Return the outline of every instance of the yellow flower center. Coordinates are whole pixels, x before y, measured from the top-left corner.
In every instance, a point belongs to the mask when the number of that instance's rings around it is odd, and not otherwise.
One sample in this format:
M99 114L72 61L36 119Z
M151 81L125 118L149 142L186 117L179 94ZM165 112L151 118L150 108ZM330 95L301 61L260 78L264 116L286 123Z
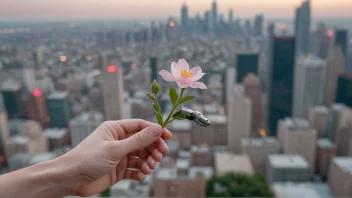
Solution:
M186 78L190 78L191 76L191 72L188 70L181 70L181 75Z

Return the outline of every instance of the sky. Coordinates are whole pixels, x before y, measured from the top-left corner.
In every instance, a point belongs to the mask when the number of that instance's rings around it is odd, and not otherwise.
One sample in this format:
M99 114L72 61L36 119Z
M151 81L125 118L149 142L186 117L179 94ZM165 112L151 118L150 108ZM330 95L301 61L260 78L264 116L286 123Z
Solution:
M42 20L46 21L57 20L71 20L118 19L122 20L135 19L165 19L169 16L179 17L180 13L180 6L186 2L189 7L189 12L191 16L195 15L198 11L202 16L204 11L209 9L213 0L118 0L0 0L0 21L33 21ZM219 12L223 13L227 19L229 8L233 9L235 17L246 18L252 17L258 13L263 13L266 18L292 18L294 14L294 9L302 0L217 0ZM343 18L352 17L352 0L311 0L312 4L312 12L313 18Z

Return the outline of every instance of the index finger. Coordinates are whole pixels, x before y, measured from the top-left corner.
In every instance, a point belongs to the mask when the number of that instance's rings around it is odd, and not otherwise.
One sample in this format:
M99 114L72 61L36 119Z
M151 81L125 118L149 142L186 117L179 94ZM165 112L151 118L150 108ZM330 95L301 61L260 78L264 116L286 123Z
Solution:
M128 119L124 120L119 120L117 121L120 126L122 127L126 134L133 134L138 132L145 128L150 126L152 125L156 125L155 123L149 122L145 120L141 119ZM161 137L165 140L168 140L172 138L172 133L167 129L165 127Z

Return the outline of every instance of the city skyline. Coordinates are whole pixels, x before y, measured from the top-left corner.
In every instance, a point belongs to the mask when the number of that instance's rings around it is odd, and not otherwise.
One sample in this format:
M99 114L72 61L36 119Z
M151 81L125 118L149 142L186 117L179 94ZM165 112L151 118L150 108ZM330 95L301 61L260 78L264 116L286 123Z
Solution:
M60 1L56 0L48 1L40 0L22 1L0 0L2 7L0 14L1 21L41 21L70 20L106 20L113 19L126 20L131 19L131 20L148 18L149 19L162 19L170 16L179 17L182 4L186 3L189 8L189 15L194 16L198 13L202 16L206 10L210 10L213 0L179 1L169 1L165 2L154 0L143 1L139 0L126 1L122 0L117 1L113 0L105 0L104 2L95 0L78 0L74 1L62 0ZM264 2L260 0L239 0L235 1L227 0L217 0L219 13L223 13L226 19L229 9L234 9L234 18L252 18L255 14L262 13L268 18L293 18L295 9L303 0L289 0L284 2L276 0L267 0ZM312 8L312 18L345 18L352 17L352 14L348 8L352 7L352 3L348 0L335 0L333 3L328 0L311 0Z

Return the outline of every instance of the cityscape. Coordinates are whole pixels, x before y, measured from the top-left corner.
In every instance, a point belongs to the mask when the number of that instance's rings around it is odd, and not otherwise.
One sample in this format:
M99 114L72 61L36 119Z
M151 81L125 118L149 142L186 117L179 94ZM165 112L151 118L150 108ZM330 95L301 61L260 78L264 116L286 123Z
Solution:
M293 18L281 20L270 19L263 13L252 13L252 18L239 18L236 14L236 7L229 7L226 13L219 10L220 1L212 0L207 9L194 15L186 0L179 8L179 13L159 19L118 21L110 20L70 20L66 22L0 22L0 175L56 158L65 154L84 140L104 121L138 118L157 123L147 94L154 79L160 84L160 106L165 118L172 108L167 87L172 86L179 92L178 87L163 80L158 73L161 69L170 70L171 63L183 58L192 66L201 66L205 74L201 81L207 85L208 90L186 89L187 93L196 97L186 106L202 113L211 123L209 127L202 127L188 120L177 120L167 126L174 137L166 142L170 151L143 182L122 180L95 197L266 197L289 198L303 197L316 198L352 197L352 16L346 20L320 20L312 17L312 2L317 0L302 0L296 7L292 7Z

